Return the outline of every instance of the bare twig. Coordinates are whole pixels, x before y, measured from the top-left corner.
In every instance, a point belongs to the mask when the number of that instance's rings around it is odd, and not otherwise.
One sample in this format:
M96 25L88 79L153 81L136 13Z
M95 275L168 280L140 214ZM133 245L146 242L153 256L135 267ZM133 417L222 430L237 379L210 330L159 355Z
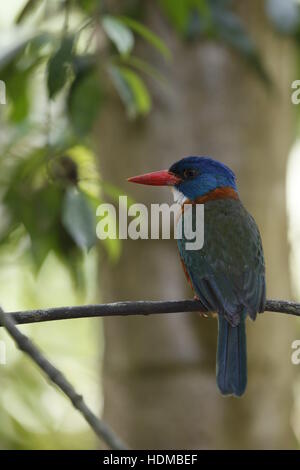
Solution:
M14 323L23 324L45 322L50 321L97 317L139 315L162 314L185 312L205 312L201 303L196 300L183 300L181 301L150 301L120 302L114 303L44 309L18 312L11 312L6 315L0 307L0 326L4 327L15 341L19 349L31 357L31 358L44 372L52 382L57 385L64 394L69 398L73 405L82 415L94 431L107 445L113 449L125 449L125 447L118 437L113 433L111 429L92 412L86 404L82 396L78 394L74 388L57 368L51 364L31 341L31 340L17 329ZM265 311L283 313L300 317L300 304L288 301L276 300L268 300L265 307Z
M126 448L121 441L108 426L91 411L85 402L82 396L78 394L74 388L61 372L54 366L50 362L31 341L28 337L19 331L16 327L12 316L4 313L0 307L0 321L10 335L14 340L18 348L30 357L48 377L52 383L56 384L61 391L69 398L75 408L79 411L98 437L100 437L110 448L122 450Z
M82 306L64 307L17 312L10 312L16 324L22 324L44 322L58 320L63 320L84 318L117 316L138 315L163 314L186 312L204 312L203 306L197 300L183 300L179 301L152 301L120 302L106 304L86 305ZM278 300L268 300L266 303L265 311L287 314L296 316L300 316L300 304L288 301ZM0 327L2 323L0 319Z

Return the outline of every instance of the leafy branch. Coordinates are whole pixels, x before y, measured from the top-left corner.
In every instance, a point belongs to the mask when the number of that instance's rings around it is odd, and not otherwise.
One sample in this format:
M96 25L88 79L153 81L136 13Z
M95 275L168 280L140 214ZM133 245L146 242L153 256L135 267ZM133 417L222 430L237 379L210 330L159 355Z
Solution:
M93 176L98 174L93 142L93 130L105 107L116 95L123 104L129 119L143 119L152 109L152 98L146 77L168 84L162 73L153 63L149 63L136 46L138 41L144 41L165 60L172 59L172 53L163 39L146 26L144 19L147 13L146 2L115 2L120 5L116 10L110 3L97 0L57 0L49 2L42 0L27 0L16 17L16 31L12 32L10 44L0 50L0 77L7 85L7 105L3 111L0 172L2 181L1 203L7 216L0 228L0 247L6 247L17 236L20 243L29 240L24 249L29 256L34 268L38 272L51 250L69 269L74 281L78 283L84 252L96 244L95 229L95 204L91 203L105 191L102 184L94 185L93 194L84 182L82 158L76 159L72 153L91 154L90 163L94 166ZM238 52L264 80L268 82L268 75L256 44L231 0L156 0L150 8L157 8L181 37L185 41L207 39L224 44ZM293 0L264 0L266 17L280 33L300 38L300 5ZM46 103L37 117L33 111L35 101ZM35 98L32 94L32 89L37 82L39 91ZM102 246L110 253L107 243ZM24 33L30 29L35 33Z

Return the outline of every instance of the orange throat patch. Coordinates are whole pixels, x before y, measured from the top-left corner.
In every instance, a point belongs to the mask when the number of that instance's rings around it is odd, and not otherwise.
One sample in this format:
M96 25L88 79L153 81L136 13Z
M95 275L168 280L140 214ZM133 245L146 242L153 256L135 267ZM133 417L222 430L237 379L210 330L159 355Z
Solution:
M222 187L214 190L202 196L197 197L194 201L187 200L182 204L203 204L209 201L211 201L221 199L232 199L239 200L239 197L237 191L230 187Z

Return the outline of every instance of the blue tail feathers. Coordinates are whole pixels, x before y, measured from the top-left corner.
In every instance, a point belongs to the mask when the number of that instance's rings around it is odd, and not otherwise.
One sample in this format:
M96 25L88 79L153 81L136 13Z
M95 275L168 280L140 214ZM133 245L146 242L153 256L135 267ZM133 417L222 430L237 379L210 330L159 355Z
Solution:
M229 322L220 314L218 317L219 326L218 337L217 362L217 383L220 390L223 395L230 395L241 396L245 391L247 383L247 363L246 340L246 330L245 317L242 316L240 324L235 327L231 326Z

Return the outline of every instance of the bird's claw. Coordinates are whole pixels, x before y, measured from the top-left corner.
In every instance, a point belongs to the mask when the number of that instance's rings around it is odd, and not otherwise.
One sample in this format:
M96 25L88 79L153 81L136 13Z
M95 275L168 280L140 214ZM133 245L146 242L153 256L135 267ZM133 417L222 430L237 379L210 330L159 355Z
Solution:
M209 315L205 312L197 312L201 318L208 318ZM200 300L195 294L194 296L194 300L196 301L200 301Z

